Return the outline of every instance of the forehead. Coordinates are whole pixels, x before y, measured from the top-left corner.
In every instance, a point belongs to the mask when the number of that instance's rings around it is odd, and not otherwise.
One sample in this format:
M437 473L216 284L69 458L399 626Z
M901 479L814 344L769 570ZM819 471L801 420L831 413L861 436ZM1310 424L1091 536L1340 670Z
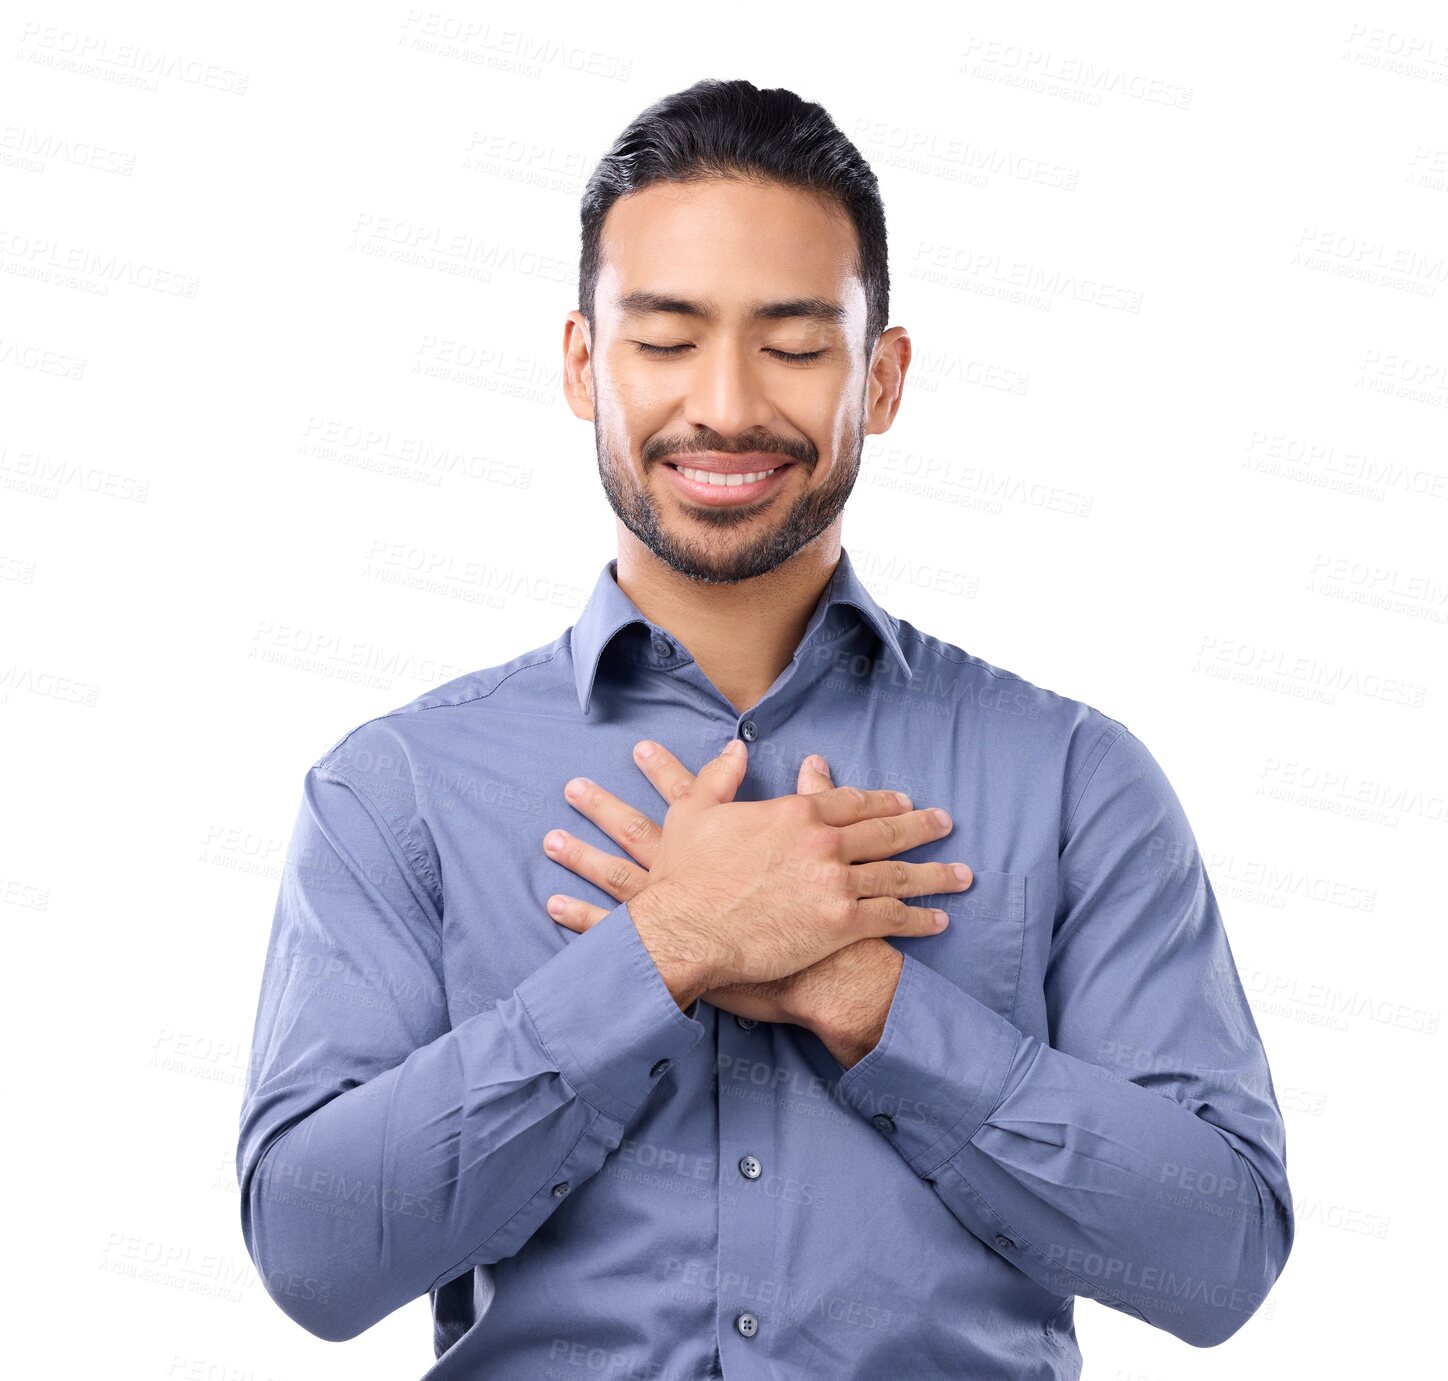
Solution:
M838 307L841 326L864 314L864 294L854 266L857 242L852 222L837 204L780 183L712 179L693 183L662 182L618 200L605 218L597 299L598 312L616 315L627 308L632 315L648 308L650 295L699 303L721 318L756 314L760 304L804 300ZM827 324L830 313L821 311L817 318Z

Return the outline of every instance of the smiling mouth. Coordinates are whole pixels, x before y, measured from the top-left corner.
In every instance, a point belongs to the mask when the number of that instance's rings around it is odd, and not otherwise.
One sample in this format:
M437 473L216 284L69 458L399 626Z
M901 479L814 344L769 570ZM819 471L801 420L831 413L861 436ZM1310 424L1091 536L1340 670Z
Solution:
M752 472L740 474L726 474L669 463L671 468L690 480L720 488L740 487L747 484L755 483L772 475L777 471L784 468L784 464Z

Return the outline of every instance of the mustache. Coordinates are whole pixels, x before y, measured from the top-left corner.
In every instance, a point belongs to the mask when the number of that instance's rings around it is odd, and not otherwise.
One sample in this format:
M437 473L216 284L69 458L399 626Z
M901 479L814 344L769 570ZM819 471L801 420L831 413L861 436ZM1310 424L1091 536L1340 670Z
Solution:
M642 457L646 464L654 463L664 456L705 452L715 452L723 454L745 454L756 453L777 454L812 467L817 459L817 451L812 443L765 436L754 440L736 439L732 442L704 437L683 439L656 438L643 449Z

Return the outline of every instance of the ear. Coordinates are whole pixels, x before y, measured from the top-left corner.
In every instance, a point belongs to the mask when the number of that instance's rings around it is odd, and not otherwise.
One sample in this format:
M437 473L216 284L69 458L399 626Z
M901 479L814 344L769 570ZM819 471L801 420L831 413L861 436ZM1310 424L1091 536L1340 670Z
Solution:
M563 348L563 389L567 403L575 415L585 421L594 421L594 391L591 336L586 320L580 311L575 310L568 313L565 320Z
M872 355L867 384L865 434L883 434L892 424L900 405L906 374L910 364L912 349L908 332L902 327L891 327L882 334Z

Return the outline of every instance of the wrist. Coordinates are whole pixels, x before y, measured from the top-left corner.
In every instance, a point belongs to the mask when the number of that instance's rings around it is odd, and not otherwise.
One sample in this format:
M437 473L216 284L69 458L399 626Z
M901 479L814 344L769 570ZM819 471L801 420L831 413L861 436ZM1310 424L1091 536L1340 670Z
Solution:
M649 884L628 901L626 905L640 938L669 990L682 1010L687 1011L703 993L717 986L712 959L708 952L676 918L678 913L663 884Z
M883 938L875 937L848 946L823 961L826 970L802 993L800 1025L812 1031L845 1068L851 1067L877 1046L883 1034L903 965L903 953Z

